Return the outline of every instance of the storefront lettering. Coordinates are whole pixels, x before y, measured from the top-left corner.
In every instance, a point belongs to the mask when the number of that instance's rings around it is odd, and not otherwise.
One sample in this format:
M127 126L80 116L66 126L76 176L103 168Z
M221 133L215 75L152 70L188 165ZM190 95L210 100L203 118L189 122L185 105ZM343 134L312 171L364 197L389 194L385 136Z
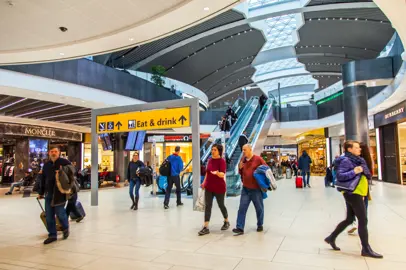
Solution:
M56 135L55 131L50 129L42 129L32 128L26 127L25 130L25 134L31 136L36 136L51 137L55 137Z
M385 114L385 119L387 119L402 113L404 112L404 107L403 107L401 108L400 108L387 114Z

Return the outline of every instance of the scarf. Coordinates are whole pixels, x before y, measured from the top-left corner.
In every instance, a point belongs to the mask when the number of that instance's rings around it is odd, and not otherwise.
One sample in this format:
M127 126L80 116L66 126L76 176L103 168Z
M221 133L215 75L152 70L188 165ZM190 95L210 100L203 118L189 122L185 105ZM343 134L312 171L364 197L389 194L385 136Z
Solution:
M360 166L364 164L365 164L365 162L363 158L359 156L356 156L349 152L345 152L345 157L346 157L351 160L351 162L355 164L356 166Z

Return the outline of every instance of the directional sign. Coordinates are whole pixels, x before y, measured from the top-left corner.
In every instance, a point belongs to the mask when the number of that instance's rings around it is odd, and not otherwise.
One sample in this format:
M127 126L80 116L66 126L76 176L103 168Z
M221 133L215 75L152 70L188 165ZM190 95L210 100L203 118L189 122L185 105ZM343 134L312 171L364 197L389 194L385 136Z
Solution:
M188 127L190 126L190 107L182 107L173 109L155 110L139 112L134 112L119 114L105 115L97 116L97 133L104 133L125 132L141 130L153 130L173 128Z

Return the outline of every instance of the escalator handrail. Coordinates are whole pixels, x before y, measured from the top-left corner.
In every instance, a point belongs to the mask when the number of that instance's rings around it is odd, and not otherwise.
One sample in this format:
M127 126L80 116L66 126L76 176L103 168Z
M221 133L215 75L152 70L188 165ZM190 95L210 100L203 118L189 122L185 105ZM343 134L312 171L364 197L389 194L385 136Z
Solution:
M247 103L241 113L241 115L237 121L234 125L233 128L238 127L236 126L242 125L240 124L245 121L242 120L246 118L245 117L249 112L250 107L251 107L253 102L255 101L256 97L252 97ZM209 146L202 156L201 159L202 162L205 162L210 155L212 146L216 143L217 143L218 139L214 139ZM228 139L227 142L229 141Z
M241 123L236 129L236 130L231 136L226 146L226 154L229 158L232 155L238 143L239 138L240 136L247 127L251 119L254 115L259 105L258 98L259 97L252 97L252 102L247 104L246 109L246 114L240 119L242 119Z
M209 137L203 144L200 149L200 153L203 153L201 160L204 161L206 160L202 158L207 154L205 151L208 149L211 149L212 143L211 144L208 148L206 148L207 143L209 143ZM234 111L239 111L244 105L240 106L241 101L244 101L241 99L237 99L233 105L232 107ZM216 126L213 131L214 132L219 131L220 129L219 125L216 125Z
M261 112L254 127L252 131L252 134L250 134L249 141L248 143L252 145L253 149L255 145L260 133L265 123L265 117L267 117L269 113L272 108L272 100L268 99ZM235 167L233 170L233 174L238 174L238 165L237 163ZM237 160L241 160L243 153L241 153L239 159ZM251 135L254 134L254 136Z

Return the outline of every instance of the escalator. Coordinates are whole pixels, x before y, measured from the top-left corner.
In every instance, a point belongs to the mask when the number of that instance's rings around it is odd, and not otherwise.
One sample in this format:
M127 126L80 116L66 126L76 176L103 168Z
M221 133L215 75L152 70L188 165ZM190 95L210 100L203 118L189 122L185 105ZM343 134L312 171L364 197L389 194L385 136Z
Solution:
M273 100L269 99L261 111L258 105L246 129L247 133L249 136L249 141L248 143L252 145L254 149L261 134L261 137L265 131L267 133L266 128L270 129L268 125L272 120L272 104ZM238 164L242 157L241 149L237 147L232 154L232 161L227 167L226 179L227 185L227 196L236 196L240 195L242 185L241 178L238 172ZM230 144L230 151L232 151L234 144ZM268 127L263 128L266 122ZM238 139L237 142L238 145Z
M201 161L205 164L211 154L211 149L214 144L220 143L218 139L212 140L208 138L201 147L200 151ZM189 194L192 187L192 182L193 176L192 172L185 172L181 176L181 188L182 192L187 192L189 189ZM242 99L237 99L233 105L232 108L236 113L239 118L244 112L245 103ZM158 176L157 179L157 183L158 189L157 194L164 194L167 187L167 181L166 177ZM186 171L192 163L192 158L184 167L184 171ZM217 124L213 132L218 132L221 130ZM238 125L238 119L237 121L234 126Z

